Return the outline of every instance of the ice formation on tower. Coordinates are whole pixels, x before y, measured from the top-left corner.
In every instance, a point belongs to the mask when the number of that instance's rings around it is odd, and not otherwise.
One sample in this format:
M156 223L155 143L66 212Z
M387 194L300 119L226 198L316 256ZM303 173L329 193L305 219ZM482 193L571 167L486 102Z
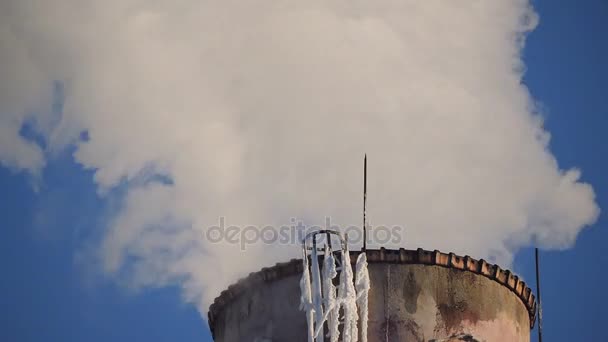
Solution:
M314 327L313 322L314 316L313 307L312 309L310 274L306 254L304 254L303 263L303 270L302 277L300 283L301 296L300 301L301 299L300 309L305 311L307 320L308 328L308 342L314 342Z
M325 245L325 256L323 270L323 294L327 319L327 323L329 330L328 335L330 339L330 342L337 342L339 337L339 330L338 326L339 318L339 313L336 309L338 305L336 294L336 287L333 283L333 279L337 276L337 271L335 263L335 259L333 253L330 251L329 246Z
M324 327L326 323L328 330L327 336L331 342L337 342L340 337L340 324L342 324L342 342L358 342L360 334L362 342L367 342L368 294L370 286L366 255L363 251L356 260L356 271L354 275L349 251L344 238L336 231L320 231L310 234L307 239L312 236L312 246L308 247L305 240L303 246L303 271L300 284L301 290L301 307L306 313L308 328L308 342L324 341ZM332 249L330 234L340 236L341 248L337 255ZM327 240L323 248L318 248L316 241L316 234L326 234ZM323 270L319 269L319 251L323 252ZM340 283L335 287L334 281L337 276ZM361 333L358 328L358 321L361 325ZM339 260L335 259L339 254ZM335 267L338 261L339 267Z

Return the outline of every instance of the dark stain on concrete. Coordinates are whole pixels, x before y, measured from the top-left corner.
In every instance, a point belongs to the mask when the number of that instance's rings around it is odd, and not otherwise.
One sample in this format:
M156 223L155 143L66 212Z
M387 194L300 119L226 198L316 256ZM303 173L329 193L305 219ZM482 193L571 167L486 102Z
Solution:
M424 342L424 334L421 328L415 321L411 320L406 321L401 323L405 328L401 330L406 332L406 336L402 336L394 335L397 337L401 337L402 340L407 341L420 342Z
M420 295L421 289L420 285L416 280L415 273L410 269L405 279L405 283L403 287L402 286L403 295L405 302L405 307L407 311L411 314L413 314L417 311L417 307L418 297Z
M467 342L481 342L470 334L456 334L458 335L453 335L446 339L432 339L427 342L458 342L462 341Z
M402 322L397 321L391 317L387 317L387 318L384 325L380 330L381 336L378 336L377 339L379 341L387 341L387 337L389 341L398 341L394 339L394 338L398 336L399 329L397 325L402 324L404 323ZM411 339L407 339L405 340L409 340Z

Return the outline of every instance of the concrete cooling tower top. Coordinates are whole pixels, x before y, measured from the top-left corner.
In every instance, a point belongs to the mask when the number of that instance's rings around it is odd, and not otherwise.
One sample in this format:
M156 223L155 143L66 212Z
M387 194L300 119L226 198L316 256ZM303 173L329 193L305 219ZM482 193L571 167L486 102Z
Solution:
M367 250L370 282L369 298L368 341L406 341L429 342L452 341L479 341L500 342L529 341L536 314L536 300L529 287L509 271L481 260L433 251L419 250L382 250ZM214 340L219 342L256 341L307 341L307 324L305 313L300 310L300 279L303 269L302 260L294 259L251 274L222 292L208 310L209 324ZM353 264L360 252L350 252Z

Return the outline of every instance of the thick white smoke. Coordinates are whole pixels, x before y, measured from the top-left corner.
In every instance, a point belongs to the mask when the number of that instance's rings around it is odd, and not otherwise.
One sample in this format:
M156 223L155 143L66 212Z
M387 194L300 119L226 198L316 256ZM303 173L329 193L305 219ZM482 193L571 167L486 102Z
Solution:
M221 289L243 274L299 253L298 247L249 246L245 253L236 245L208 243L204 231L224 215L228 224L243 225L287 224L292 216L319 224L329 215L335 225L360 223L362 155L369 153L369 214L372 225L405 225L400 246L436 249L489 258L508 264L517 249L534 241L547 248L567 248L573 244L580 229L595 221L598 211L591 186L579 182L578 170L562 170L547 148L548 138L522 79L524 67L520 58L525 35L536 26L537 18L527 1L250 1L136 0L79 1L9 0L0 2L0 162L12 168L39 172L53 152L76 143L75 161L93 170L102 196L127 183L125 203L113 221L98 249L105 271L138 286L182 285L184 297L204 311ZM56 80L65 86L65 102L61 119L48 114ZM44 149L18 135L22 123L29 122L49 141ZM81 131L88 131L88 140L79 139ZM158 173L171 181L156 181Z

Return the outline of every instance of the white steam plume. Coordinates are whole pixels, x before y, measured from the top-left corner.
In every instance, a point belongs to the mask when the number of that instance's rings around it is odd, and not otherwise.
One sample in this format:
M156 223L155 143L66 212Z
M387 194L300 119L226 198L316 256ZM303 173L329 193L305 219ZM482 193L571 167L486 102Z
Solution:
M517 249L536 240L547 249L571 247L581 229L595 221L598 211L591 186L580 182L578 170L562 170L547 148L548 138L531 97L522 81L521 53L525 34L536 26L536 16L527 1L324 1L204 1L184 0L134 1L7 0L0 2L0 162L12 168L39 172L53 152L76 143L75 161L92 170L102 195L127 182L125 204L112 222L99 248L105 271L140 287L180 283L186 300L197 305L202 313L220 290L240 276L275 261L299 255L298 247L250 246L244 254L237 245L209 244L203 231L224 215L228 224L281 224L296 216L318 224L328 215L341 226L361 221L361 161L364 151L369 155L369 211L372 225L405 225L400 245L411 248L420 246L488 258L508 264ZM65 87L65 102L61 119L48 114L55 80ZM48 142L44 149L18 135L22 124L29 121ZM154 181L154 173L166 176L171 182ZM79 140L81 131L88 131L89 140Z

